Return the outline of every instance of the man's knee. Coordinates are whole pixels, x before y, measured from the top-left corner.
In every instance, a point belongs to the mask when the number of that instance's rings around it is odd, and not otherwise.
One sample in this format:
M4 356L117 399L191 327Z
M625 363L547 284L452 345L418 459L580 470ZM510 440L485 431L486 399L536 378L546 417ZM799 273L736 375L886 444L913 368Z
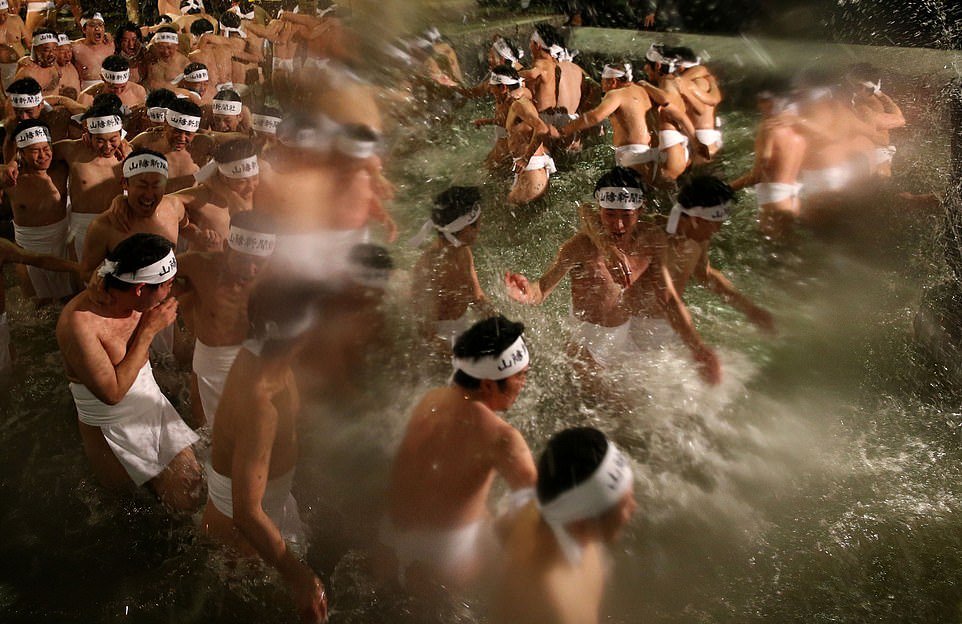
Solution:
M203 480L201 468L197 462L192 450L188 447L175 456L162 472L150 482L153 489L164 504L174 511L184 511L191 512L197 510L203 502Z

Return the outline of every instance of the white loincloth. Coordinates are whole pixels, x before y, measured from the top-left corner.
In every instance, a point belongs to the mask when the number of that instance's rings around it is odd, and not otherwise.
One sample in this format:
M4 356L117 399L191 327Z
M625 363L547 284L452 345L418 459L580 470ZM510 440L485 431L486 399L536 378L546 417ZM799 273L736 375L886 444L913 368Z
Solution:
M448 342L450 346L453 346L457 338L473 324L470 318L467 310L460 318L451 320L439 320L435 321L434 327L436 335Z
M572 314L569 318L571 325L571 337L572 341L585 348L589 353L594 361L606 368L615 365L620 358L631 351L630 321L615 327L605 327L579 319Z
M677 130L658 130L658 152L660 161L665 162L668 157L668 151L676 146L680 145L683 147L686 161L690 160L690 152L688 148L689 138Z
M7 314L4 312L0 314L0 374L5 375L13 371L13 365L11 349L11 338L9 326L7 318Z
M633 316L629 322L629 333L635 348L641 352L659 350L669 346L683 346L682 341L667 319Z
M85 213L71 212L69 216L69 227L70 237L73 238L75 251L78 261L82 261L82 257L85 239L90 223L98 217L100 213Z
M403 584L407 570L413 563L422 563L441 575L457 573L461 569L473 563L487 549L495 545L490 525L481 519L467 525L448 529L415 529L401 530L396 528L390 518L384 517L379 530L379 540L394 551L399 565L399 578Z
M348 267L348 256L351 250L356 244L368 242L370 233L366 227L352 230L321 230L300 234L279 234L271 262L274 267L282 267L288 274L319 279L329 279L333 277L343 276Z
M192 366L193 370L196 375L201 403L206 417L207 427L212 428L217 409L229 371L241 347L240 345L233 345L214 347L209 346L197 339L194 348Z
M55 8L55 2L51 1L47 1L43 2L27 2L27 12L41 12L53 9Z
M695 134L698 141L705 146L709 146L717 145L720 149L723 145L723 139L721 131L716 129L696 129Z
M766 204L771 204L780 202L786 199L797 197L800 193L802 186L801 184L779 183L758 183L753 187L756 194L756 200L759 207Z
M894 145L886 146L875 148L875 164L876 166L884 164L891 163L897 150Z
M68 385L75 401L79 420L86 424L99 427L112 451L134 482L139 486L160 474L176 455L200 439L181 418L175 409L161 391L154 378L150 364L146 362L139 372L136 379L122 400L115 405L108 405L102 402L84 385L72 382Z
M851 178L851 171L848 164L814 170L804 169L800 171L799 180L803 187L803 195L809 196L839 191L845 188Z
M299 513L296 501L291 492L294 476L294 469L285 474L267 481L261 501L261 507L275 525L285 540L296 545L306 545L306 534ZM233 519L232 486L232 478L218 474L208 462L205 466L208 489L208 501L222 514Z
M43 226L20 226L14 223L15 240L17 244L29 251L61 258L65 258L66 242L68 231L68 217L55 223ZM70 273L45 270L32 266L27 266L27 271L37 297L41 299L60 299L71 295L74 291L72 286Z
M525 167L523 171L538 171L544 169L548 177L557 171L555 164L551 156L546 154L532 156ZM517 184L520 176L517 172L514 177L513 185ZM513 159L514 163L520 162L520 159Z
M618 166L627 167L655 162L658 158L658 150L646 144L627 144L614 148L615 154L615 161Z

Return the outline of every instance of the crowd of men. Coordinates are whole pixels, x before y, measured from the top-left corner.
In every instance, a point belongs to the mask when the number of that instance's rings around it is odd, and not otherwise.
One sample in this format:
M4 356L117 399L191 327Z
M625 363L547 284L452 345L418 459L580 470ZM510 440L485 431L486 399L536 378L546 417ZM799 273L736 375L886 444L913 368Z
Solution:
M296 554L305 537L291 489L298 456L298 420L304 400L331 387L348 387L384 324L382 301L395 265L389 251L398 229L386 207L395 190L383 174L385 136L399 107L420 105L409 96L419 90L450 98L494 96L493 116L474 122L495 127L495 142L486 160L493 180L506 179L505 201L522 206L544 197L557 170L553 157L599 139L597 125L610 120L614 166L595 183L593 204L582 205L579 227L536 281L507 270L502 287L517 302L538 306L570 275L571 317L568 353L586 392L606 395L605 371L675 343L689 354L706 383L717 384L724 374L719 356L702 340L684 303L685 288L694 277L765 331L774 331L773 316L736 289L709 261L709 243L731 213L736 189L754 187L762 232L780 237L856 179L890 175L889 131L905 121L868 67L852 68L845 91L818 82L760 93L761 121L753 169L730 184L709 172L723 141L717 111L723 95L716 78L691 49L652 44L639 73L629 62L613 62L600 69L601 98L591 102L596 83L550 26L538 25L524 50L499 35L488 50L490 72L479 85L467 85L455 51L434 28L379 49L377 79L367 78L349 16L334 6L311 12L287 1L275 17L244 0L213 16L199 0L159 3L163 18L153 25L121 24L110 37L102 14L72 5L84 36L75 40L47 26L53 2L18 7L0 0L0 61L6 112L0 183L12 211L16 245L0 240L0 261L26 265L20 289L41 304L65 301L56 330L85 453L99 482L112 489L148 486L172 512L202 512L199 530L243 556L259 557L279 571L304 622L327 619L327 596L317 574ZM429 243L413 268L411 300L425 343L455 369L450 383L427 392L414 409L394 461L378 540L385 572L413 592L492 582L491 617L504 622L597 622L607 569L603 545L615 539L634 511L631 462L601 431L574 427L551 437L537 463L524 437L502 418L524 387L534 336L498 313L476 273L472 251L480 227L481 195L477 187L453 186L439 194L415 244ZM190 414L179 414L154 378L151 364L189 363ZM503 478L512 496L495 522L487 501L495 474ZM9 365L9 327L0 316L0 367ZM657 193L673 197L671 209L657 215Z

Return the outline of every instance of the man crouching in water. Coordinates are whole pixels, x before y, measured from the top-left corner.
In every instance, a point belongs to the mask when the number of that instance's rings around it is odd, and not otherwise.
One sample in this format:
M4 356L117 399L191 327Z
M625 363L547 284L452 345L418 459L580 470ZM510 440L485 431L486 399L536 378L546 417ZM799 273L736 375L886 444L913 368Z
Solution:
M328 316L336 304L336 296L318 283L301 280L293 282L276 278L261 282L251 294L248 306L251 335L242 345L225 382L213 429L210 463L206 465L209 498L201 521L202 531L245 556L258 556L277 570L290 590L302 622L326 622L327 603L323 585L313 570L298 558L290 544L304 546L304 531L291 490L298 453L297 425L300 409L298 386L293 367L302 360L301 355L315 351L307 346L336 321Z
M496 471L513 491L531 487L537 476L529 448L520 433L495 413L511 408L525 383L529 358L522 334L524 326L499 316L480 321L459 337L454 346L454 375L451 385L429 391L415 408L391 470L388 513L382 525L380 540L394 551L400 580L411 590L427 591L438 582L463 587L477 577L484 553L490 548L486 503Z
M518 624L557 622L568 624L596 624L611 563L604 546L616 540L636 508L633 490L633 476L628 458L597 429L582 427L563 430L551 438L538 463L537 498L517 512L507 528L502 567L496 575L492 622Z
M139 232L118 244L99 268L96 280L63 308L55 331L77 410L82 441L95 474L105 486L119 488L133 482L138 486L146 483L171 510L194 511L200 504L201 471L190 446L199 438L180 418L155 381L147 353L154 336L174 321L178 302L168 297L177 267L172 244L160 236Z

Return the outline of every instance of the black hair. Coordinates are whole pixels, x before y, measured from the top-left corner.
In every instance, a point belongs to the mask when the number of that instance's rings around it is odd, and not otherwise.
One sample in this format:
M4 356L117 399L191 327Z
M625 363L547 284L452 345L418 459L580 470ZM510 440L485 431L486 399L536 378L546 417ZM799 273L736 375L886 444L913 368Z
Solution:
M143 39L139 27L135 24L128 21L119 26L116 30L114 35L115 49L115 54L120 54L120 43L124 33L131 32L135 34L137 40L141 43L143 43ZM109 70L113 72L118 70Z
M175 94L171 90L164 88L160 88L152 91L147 95L145 103L147 108L159 107L163 107L167 108L174 100L178 99Z
M477 359L487 356L497 355L513 344L524 331L523 323L510 321L502 315L498 315L485 319L474 324L457 338L453 347L453 353L456 357L464 359ZM480 380L459 369L454 372L453 382L460 387L467 389L477 389L480 385ZM498 380L498 387L503 390L505 380Z
M192 62L185 66L183 73L185 75L190 74L196 71L201 70L206 70L208 69L206 65L202 63L196 62Z
M460 217L470 212L481 200L480 189L475 186L453 186L438 194L434 199L434 207L431 213L431 219L433 223L442 226L449 224Z
M194 21L190 26L189 30L190 34L198 37L205 33L212 32L215 30L213 25L206 19L202 18Z
M102 117L114 115L123 118L118 107L111 104L107 104L103 103L104 99L110 101L109 98L103 98L100 104L93 105L81 115L81 121L95 117ZM105 95L111 95L119 101L116 95L110 94L102 94Z
M555 45L564 46L564 41L559 31L555 27L550 24L542 22L535 25L535 29L546 46L550 46Z
M227 141L216 146L213 155L214 160L219 163L227 163L251 157L255 155L256 151L254 146L250 139L244 138L240 138Z
M41 92L41 87L37 80L31 77L24 77L14 81L7 87L6 91L8 94L29 95L34 95Z
M515 80L520 80L520 74L510 65L505 63L497 66L492 69L492 73L511 78ZM521 86L520 82L510 85L506 85L511 92Z
M222 26L230 28L240 28L242 23L240 16L232 12L228 11L221 14L219 18L219 22Z
M607 187L615 187L638 188L643 190L647 196L651 190L642 177L636 170L626 167L616 166L602 175L598 180L594 189L596 192L602 188Z
M245 210L234 213L230 218L230 225L238 227L254 232L265 234L275 234L277 229L275 221L270 214L262 211L254 210Z
M695 52L690 47L684 46L676 46L671 49L674 57L682 61L695 63L698 62L698 58Z
M368 243L360 243L355 245L350 249L348 257L351 264L367 268L383 270L392 270L396 267L389 251L384 246Z
M50 136L49 128L46 123L38 119L28 119L24 120L18 121L13 130L12 136L15 138L21 131L32 128L41 127L47 129L48 136Z
M155 33L169 33L178 34L178 31L174 28L170 26L165 26L156 30Z
M96 95L91 106L93 108L112 109L114 113L119 116L124 117L124 105L117 94L107 92L103 92Z
M113 54L105 58L101 64L102 68L112 72L122 72L130 69L130 64L128 60L122 56L117 54Z
M222 89L216 93L213 97L213 99L223 101L238 102L242 101L240 95L235 91L231 89Z
M714 176L708 175L698 175L690 178L682 183L677 199L678 203L686 208L699 206L706 207L716 206L731 201L734 197L734 192L728 183Z
M201 117L203 112L200 106L186 98L177 98L175 97L168 107L169 110L176 113L197 117Z
M538 501L542 504L547 504L565 492L572 489L588 479L598 469L608 450L608 440L601 431L590 427L575 427L563 430L550 438L537 463L537 471L538 475L536 487Z
M107 254L106 259L117 263L115 273L121 274L134 272L158 261L167 256L174 247L172 243L162 236L146 233L136 233L120 242L112 251ZM119 280L109 273L104 279L104 288L125 291L132 290L136 285ZM148 284L147 287L157 288L159 285Z

